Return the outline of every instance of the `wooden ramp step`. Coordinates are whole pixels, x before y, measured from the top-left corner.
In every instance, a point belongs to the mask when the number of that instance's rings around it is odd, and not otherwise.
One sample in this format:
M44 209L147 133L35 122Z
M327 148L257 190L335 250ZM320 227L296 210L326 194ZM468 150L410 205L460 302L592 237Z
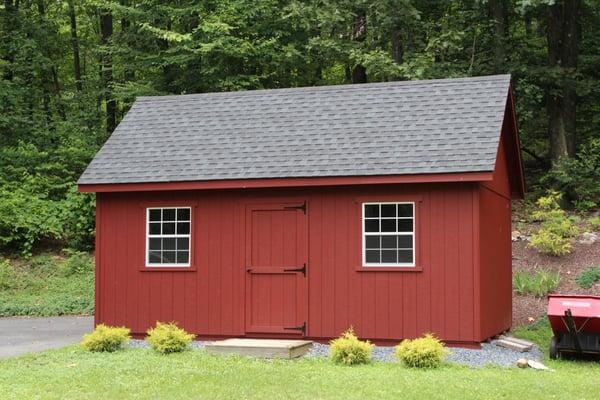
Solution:
M269 358L277 358L290 359L299 357L305 354L312 346L313 341L303 340L289 340L233 338L224 340L211 342L206 344L205 348L207 352L215 354L236 354L246 356Z

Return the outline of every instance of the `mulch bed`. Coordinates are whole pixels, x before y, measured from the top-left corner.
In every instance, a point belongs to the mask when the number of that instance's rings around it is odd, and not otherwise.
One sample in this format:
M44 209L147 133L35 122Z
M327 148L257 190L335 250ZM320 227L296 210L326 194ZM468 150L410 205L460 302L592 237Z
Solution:
M513 271L528 271L533 272L540 269L545 269L560 273L561 281L555 293L568 294L587 294L600 296L600 282L589 289L584 289L578 286L575 280L579 273L592 266L600 266L600 241L590 244L580 244L576 238L573 243L573 247L570 254L560 257L555 257L542 254L532 248L527 247L529 242L525 240L519 240L513 243ZM524 325L534 322L530 318L537 320L541 317L545 317L547 302L545 298L536 298L532 296L523 296L514 294L513 299L513 326Z

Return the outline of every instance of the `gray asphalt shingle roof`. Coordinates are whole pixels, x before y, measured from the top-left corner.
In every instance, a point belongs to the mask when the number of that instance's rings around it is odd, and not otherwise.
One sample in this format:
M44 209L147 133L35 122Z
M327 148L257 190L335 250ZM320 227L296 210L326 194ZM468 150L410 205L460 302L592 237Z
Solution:
M150 97L140 97L82 175L78 184L99 184L294 177L394 175L493 171L510 82L509 74L483 77L314 87Z

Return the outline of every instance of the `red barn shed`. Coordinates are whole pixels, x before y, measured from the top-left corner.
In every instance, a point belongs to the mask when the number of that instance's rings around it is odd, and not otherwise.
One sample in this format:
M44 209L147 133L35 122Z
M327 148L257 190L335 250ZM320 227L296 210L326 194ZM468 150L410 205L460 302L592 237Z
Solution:
M511 327L511 199L522 198L524 189L517 128L509 75L454 79L382 83L139 98L79 180L79 191L97 192L96 287L96 323L124 325L141 335L157 321L173 321L202 337L305 337L320 340L335 337L352 325L360 337L381 341L410 338L430 331L451 344L474 344Z

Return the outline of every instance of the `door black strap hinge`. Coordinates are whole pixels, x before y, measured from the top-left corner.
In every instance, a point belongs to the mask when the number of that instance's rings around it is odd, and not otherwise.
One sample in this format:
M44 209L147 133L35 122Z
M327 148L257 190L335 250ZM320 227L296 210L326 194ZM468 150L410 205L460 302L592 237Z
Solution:
M306 334L306 320L302 325L290 327L285 327L282 329L287 330L296 330L302 332L303 335Z
M290 210L294 209L298 210L302 210L305 215L307 211L307 203L305 200L301 205L285 206L284 205L284 209L288 209Z
M300 272L304 275L302 276L306 276L306 269L307 267L305 262L302 267L296 268L285 269L282 271L287 272Z

